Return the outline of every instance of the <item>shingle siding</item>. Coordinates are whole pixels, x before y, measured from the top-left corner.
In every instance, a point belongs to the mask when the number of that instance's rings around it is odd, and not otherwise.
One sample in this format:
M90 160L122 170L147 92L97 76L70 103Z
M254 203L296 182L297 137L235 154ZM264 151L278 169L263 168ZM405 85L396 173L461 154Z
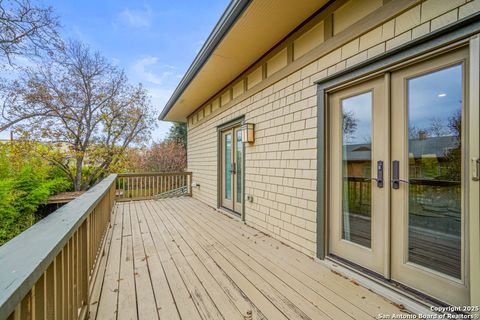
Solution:
M203 118L200 122L194 113L188 120L188 169L193 172L193 180L201 184L193 190L193 196L212 206L217 207L217 163L218 137L217 126L243 115L246 121L255 124L255 144L245 146L245 194L253 196L253 202L245 202L246 223L274 237L311 256L315 256L316 244L316 111L317 99L315 81L398 46L427 33L438 27L455 22L460 18L480 10L479 0L467 2L458 0L450 1L429 0L411 8L404 13L357 38L350 40L338 48L310 63L257 93L251 94L249 90L262 81L261 69L257 68L248 76L247 91L237 97L244 98L238 103L236 99L227 104L222 95L222 105L218 107L218 101L207 105L210 111L201 114ZM285 54L282 50L281 57L283 67Z

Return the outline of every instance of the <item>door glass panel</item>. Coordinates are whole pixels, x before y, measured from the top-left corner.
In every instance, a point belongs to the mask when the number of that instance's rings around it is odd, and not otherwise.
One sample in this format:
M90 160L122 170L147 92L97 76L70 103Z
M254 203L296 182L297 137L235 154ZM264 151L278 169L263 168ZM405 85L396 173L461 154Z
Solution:
M372 93L368 92L342 100L341 104L342 110L342 171L343 180L342 187L343 191L342 198L342 238L366 247L371 247L371 184L370 180L371 172L371 149L372 115Z
M231 155L232 147L232 133L231 135L230 133L225 135L225 167L224 165L225 170L224 174L225 180L225 198L229 200L233 199L232 198L231 170L231 165L232 159Z
M243 163L242 158L243 150L242 135L242 131L237 129L236 134L236 187L236 202L241 204L242 200L242 165Z
M408 177L409 205L408 216L409 230L408 257L409 261L457 278L461 278L461 232L462 138L461 134L462 122L462 65L458 65L408 80L408 100L409 170Z

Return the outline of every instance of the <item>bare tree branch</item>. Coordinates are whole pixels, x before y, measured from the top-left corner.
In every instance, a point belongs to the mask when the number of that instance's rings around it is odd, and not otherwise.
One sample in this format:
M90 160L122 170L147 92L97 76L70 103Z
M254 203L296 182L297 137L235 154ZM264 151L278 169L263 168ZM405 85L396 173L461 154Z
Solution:
M0 58L6 59L10 66L14 64L14 58L18 56L32 57L36 57L40 56L44 53L51 54L57 47L61 46L61 43L58 32L59 25L58 18L55 16L51 7L44 8L33 6L30 0L0 0Z
M155 123L148 94L141 85L134 87L128 84L128 80L123 71L110 64L100 54L93 52L86 46L78 42L68 42L63 49L48 63L30 68L15 82L5 87L5 100L0 121L0 128L12 128L26 132L32 137L54 143L62 141L68 144L73 164L65 166L65 162L53 162L64 171L69 171L75 190L85 189L101 177L115 165L128 146L145 141L148 137L152 127ZM84 175L85 166L89 166Z

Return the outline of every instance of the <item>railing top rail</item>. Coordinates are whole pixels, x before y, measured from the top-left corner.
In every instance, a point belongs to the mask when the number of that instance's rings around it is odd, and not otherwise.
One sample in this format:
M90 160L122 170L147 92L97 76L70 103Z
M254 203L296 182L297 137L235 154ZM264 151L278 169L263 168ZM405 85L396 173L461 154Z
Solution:
M123 173L117 174L117 177L134 177L153 176L165 176L184 175L190 175L193 173L189 172L145 172L143 173Z
M65 205L0 247L0 315L9 315L29 291L79 227L116 180L117 175L112 174L98 184L76 199Z

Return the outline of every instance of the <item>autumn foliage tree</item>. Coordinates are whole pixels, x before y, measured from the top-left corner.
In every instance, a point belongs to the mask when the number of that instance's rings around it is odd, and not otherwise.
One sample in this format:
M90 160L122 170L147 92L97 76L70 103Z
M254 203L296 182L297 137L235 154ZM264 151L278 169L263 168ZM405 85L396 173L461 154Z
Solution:
M142 167L147 171L152 172L182 172L186 167L186 150L183 145L173 141L165 141L167 142L156 143L144 152L143 163Z
M75 191L84 190L108 173L124 160L126 150L133 145L142 144L149 139L152 128L155 124L151 103L147 91L140 85L134 86L130 85L124 71L113 65L97 52L93 52L89 47L78 42L69 42L47 62L28 68L19 78L8 85L4 91L4 102L0 124L0 130L13 129L34 139L49 143L52 152L43 154L70 179Z
M128 171L133 172L181 172L185 170L187 166L187 127L185 123L174 123L165 139L159 142L156 142L149 146L138 148L131 148L128 152L127 159L125 165Z

